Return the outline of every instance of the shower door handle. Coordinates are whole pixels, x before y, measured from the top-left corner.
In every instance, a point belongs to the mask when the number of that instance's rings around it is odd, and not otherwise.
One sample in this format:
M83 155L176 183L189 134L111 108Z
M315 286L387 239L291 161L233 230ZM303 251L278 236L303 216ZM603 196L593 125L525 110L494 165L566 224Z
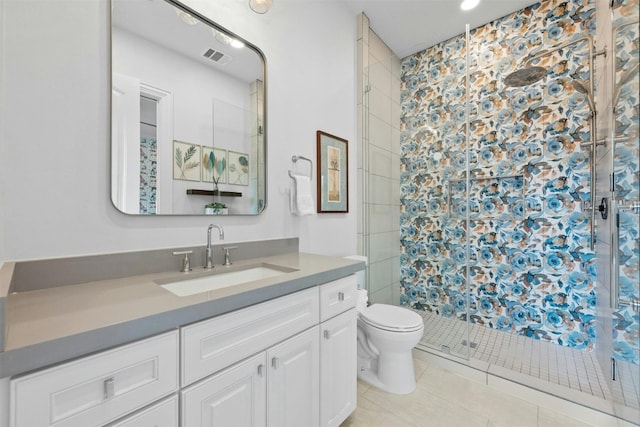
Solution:
M618 299L618 305L621 306L630 306L634 312L640 314L640 298L634 298L630 300L624 299Z
M611 258L610 285L610 301L609 308L616 310L619 308L618 302L619 298L618 297L619 267L618 263L619 257L618 250L619 252L619 210L616 199L612 197L611 206L615 214L613 226L611 228L612 232L611 245L611 253L610 260Z
M618 205L618 200L612 199L611 207L615 213L615 222L613 227L611 257L612 266L611 271L610 308L618 311L621 307L630 306L635 313L640 314L640 298L636 297L630 299L620 298L619 291L619 283L620 267L619 263L620 227L620 214L622 211L629 210L635 214L640 214L640 204L623 205Z

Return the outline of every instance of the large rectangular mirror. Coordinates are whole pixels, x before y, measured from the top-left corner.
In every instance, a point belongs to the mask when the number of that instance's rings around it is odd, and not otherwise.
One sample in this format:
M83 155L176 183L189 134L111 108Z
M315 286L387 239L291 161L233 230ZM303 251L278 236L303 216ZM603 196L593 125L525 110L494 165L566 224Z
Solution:
M111 197L114 204L122 213L140 215L201 215L205 214L258 215L266 206L266 122L265 67L264 55L258 48L181 4L170 0L112 0L112 49L111 62L112 74Z

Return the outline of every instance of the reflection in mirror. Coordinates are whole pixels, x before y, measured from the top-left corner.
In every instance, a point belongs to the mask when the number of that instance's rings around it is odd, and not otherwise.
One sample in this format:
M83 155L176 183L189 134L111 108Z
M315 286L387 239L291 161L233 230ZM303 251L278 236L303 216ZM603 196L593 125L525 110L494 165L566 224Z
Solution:
M167 0L132 1L128 0L112 0L112 175L111 194L114 205L123 213L144 215L259 214L266 205L265 67L263 54L254 46L180 4Z

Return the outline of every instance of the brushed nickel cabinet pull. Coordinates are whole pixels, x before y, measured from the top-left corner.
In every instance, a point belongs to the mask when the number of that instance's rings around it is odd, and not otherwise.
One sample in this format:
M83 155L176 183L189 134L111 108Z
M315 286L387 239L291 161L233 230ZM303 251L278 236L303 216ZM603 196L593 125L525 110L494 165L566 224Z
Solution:
M105 379L103 384L104 392L104 398L107 399L112 398L115 394L115 381L113 377L109 377L111 378Z

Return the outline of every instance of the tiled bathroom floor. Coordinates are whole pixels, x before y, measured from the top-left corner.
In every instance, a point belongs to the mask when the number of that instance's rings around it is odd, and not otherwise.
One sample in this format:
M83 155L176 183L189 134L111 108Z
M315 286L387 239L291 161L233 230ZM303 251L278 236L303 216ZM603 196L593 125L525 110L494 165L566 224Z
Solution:
M471 380L418 358L414 357L417 385L416 390L408 395L394 395L379 390L363 382L358 381L358 400L356 410L340 427L475 427L577 427L590 425L514 396L512 393L502 392L483 384Z
M469 352L471 366L500 377L508 379L569 400L594 407L611 408L611 401L622 402L637 414L640 406L640 387L635 373L624 372L625 367L619 364L620 372L619 380L613 383L613 389L609 388L607 381L597 361L595 352L582 351L495 330L471 323L467 337L466 323L423 311L416 311L425 319L425 333L419 346L442 352L442 344L447 344L451 355L464 356ZM471 349L467 345L467 339L471 344Z

